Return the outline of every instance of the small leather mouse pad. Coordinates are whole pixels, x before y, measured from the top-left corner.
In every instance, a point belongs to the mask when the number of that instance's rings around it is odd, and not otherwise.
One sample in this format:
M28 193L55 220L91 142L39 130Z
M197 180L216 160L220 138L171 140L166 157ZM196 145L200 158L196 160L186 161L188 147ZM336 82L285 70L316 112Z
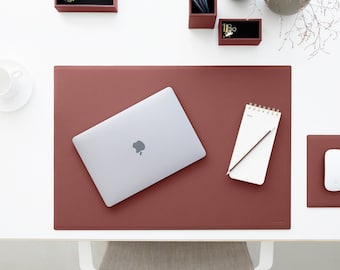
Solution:
M308 135L307 138L307 207L340 207L340 192L331 192L326 189L324 185L324 158L325 152L329 149L333 149L340 148L340 135Z

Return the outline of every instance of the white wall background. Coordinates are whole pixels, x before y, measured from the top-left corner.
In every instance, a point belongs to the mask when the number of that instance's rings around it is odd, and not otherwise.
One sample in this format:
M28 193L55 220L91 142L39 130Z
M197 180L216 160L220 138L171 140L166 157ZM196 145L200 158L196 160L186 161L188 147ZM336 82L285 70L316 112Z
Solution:
M77 242L73 241L0 241L0 269L13 270L58 270L62 269L69 270L79 270L78 261ZM336 270L340 269L340 242L277 242L275 245L274 264L272 270L285 270L289 269L310 270ZM94 261L95 265L98 267L105 249L106 242L93 242ZM257 258L259 245L258 242L249 242L248 246L255 265L257 264Z

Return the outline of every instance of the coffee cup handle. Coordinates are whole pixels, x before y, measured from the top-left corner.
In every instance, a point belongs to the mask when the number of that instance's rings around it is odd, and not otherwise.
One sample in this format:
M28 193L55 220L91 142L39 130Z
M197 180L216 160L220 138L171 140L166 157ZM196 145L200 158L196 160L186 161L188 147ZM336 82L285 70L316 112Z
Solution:
M11 73L11 76L16 79L20 79L23 75L23 71L21 70L15 70L15 71Z

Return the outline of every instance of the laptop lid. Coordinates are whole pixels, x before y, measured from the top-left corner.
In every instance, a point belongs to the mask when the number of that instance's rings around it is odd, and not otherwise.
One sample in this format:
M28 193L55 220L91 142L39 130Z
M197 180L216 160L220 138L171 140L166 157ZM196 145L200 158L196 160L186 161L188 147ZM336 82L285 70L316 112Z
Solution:
M205 156L206 152L174 92L170 86L162 90L75 136L72 140L77 151L106 205L110 207L191 164Z

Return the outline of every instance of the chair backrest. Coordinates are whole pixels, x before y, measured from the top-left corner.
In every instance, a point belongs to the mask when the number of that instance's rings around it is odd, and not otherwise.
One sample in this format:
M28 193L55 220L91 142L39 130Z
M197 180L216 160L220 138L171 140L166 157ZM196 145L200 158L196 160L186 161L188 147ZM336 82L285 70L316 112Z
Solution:
M107 249L100 267L100 270L192 270L254 270L254 268L247 247L246 242L109 242Z

